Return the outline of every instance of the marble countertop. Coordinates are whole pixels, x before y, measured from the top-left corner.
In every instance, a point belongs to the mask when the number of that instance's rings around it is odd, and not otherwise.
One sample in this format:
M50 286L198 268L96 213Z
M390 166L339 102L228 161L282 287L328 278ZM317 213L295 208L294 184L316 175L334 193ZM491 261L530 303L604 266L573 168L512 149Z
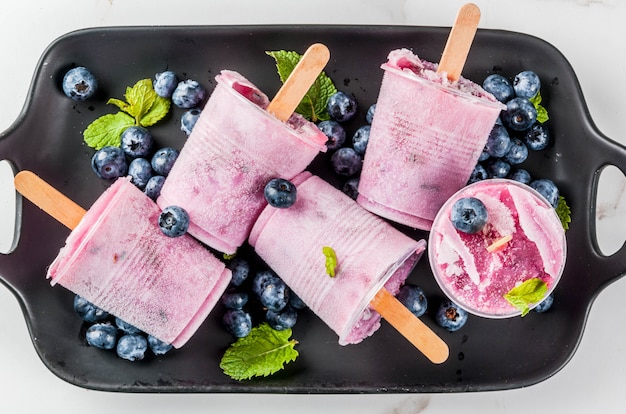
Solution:
M51 413L64 413L70 408L91 413L120 412L260 412L341 413L353 410L362 413L399 414L459 412L468 413L523 413L538 409L551 413L582 412L624 413L623 373L626 362L626 314L621 307L626 291L626 280L621 279L604 290L593 304L582 340L571 361L553 377L528 388L493 392L437 394L318 395L200 394L171 395L153 394L120 394L87 390L61 381L43 365L34 349L18 302L7 289L0 288L0 391L0 407L3 412L27 412L42 410ZM193 1L135 0L32 0L28 2L7 1L0 5L0 56L5 56L0 71L4 91L0 100L0 130L6 130L18 118L39 58L51 41L71 31L87 27L140 25L316 24L380 24L434 26L450 26L462 1L412 0L359 0L300 2L285 0L231 0L225 3ZM605 135L626 144L621 127L626 115L626 84L612 81L626 72L626 53L622 44L626 38L626 3L616 0L476 0L482 11L481 28L504 29L533 35L552 43L566 56L578 77L593 120ZM621 247L626 237L626 210L625 181L619 172L614 171L602 178L598 209L599 242L604 252L614 252Z

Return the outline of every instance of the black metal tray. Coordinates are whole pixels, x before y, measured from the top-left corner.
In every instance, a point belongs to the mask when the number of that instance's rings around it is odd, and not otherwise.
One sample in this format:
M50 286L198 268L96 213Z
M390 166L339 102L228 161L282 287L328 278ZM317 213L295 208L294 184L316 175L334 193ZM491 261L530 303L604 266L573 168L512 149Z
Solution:
M578 346L593 299L605 286L623 275L626 268L626 248L611 257L601 256L595 238L595 200L599 171L609 163L626 170L626 149L603 136L592 122L575 75L567 60L551 44L531 36L506 31L478 30L463 75L478 82L495 71L511 77L522 70L534 69L544 81L542 93L550 114L555 145L530 157L525 166L534 176L554 179L573 208L573 221L567 235L569 249L565 273L557 289L554 307L546 314L531 313L525 318L494 320L471 317L464 329L452 334L436 326L433 310L442 298L424 257L409 280L424 287L431 303L429 311L422 319L444 338L452 350L448 362L434 366L386 323L375 335L358 345L339 347L336 335L308 311L302 313L294 331L301 357L271 377L237 383L220 372L219 360L232 339L220 326L221 311L217 309L187 345L163 357L132 363L107 352L88 347L80 338L82 323L72 310L72 294L60 287L51 288L45 278L46 269L66 239L68 230L31 204L24 202L22 234L18 248L11 255L0 256L0 280L18 297L36 350L47 367L63 380L90 389L131 392L244 392L301 393L446 392L496 390L528 386L550 377L568 362ZM167 68L200 81L212 91L215 75L222 69L238 70L271 96L281 87L273 61L264 51L284 49L303 52L310 43L324 42L333 55L326 70L340 89L354 94L360 104L360 112L348 131L365 122L365 109L376 100L382 71L379 67L391 49L408 46L423 58L438 62L450 28L421 27L309 26L241 26L237 27L144 27L89 29L67 34L53 43L41 57L20 119L0 136L0 159L10 159L18 169L31 169L84 207L89 207L108 185L92 173L88 161L93 151L82 143L82 131L96 116L116 110L104 104L109 97L122 97L126 87ZM73 64L91 67L102 85L98 97L85 103L75 103L61 94L60 79ZM158 143L181 148L185 138L178 127L182 110L174 111L166 121L152 129ZM341 182L328 172L327 158L319 157L310 168L338 186ZM415 237L426 238L426 233L398 227ZM252 256L247 248L241 253Z

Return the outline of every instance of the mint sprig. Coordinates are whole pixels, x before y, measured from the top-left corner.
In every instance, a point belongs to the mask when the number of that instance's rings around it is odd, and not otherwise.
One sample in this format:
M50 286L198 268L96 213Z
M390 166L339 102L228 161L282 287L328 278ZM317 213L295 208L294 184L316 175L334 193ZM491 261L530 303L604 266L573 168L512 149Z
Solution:
M337 257L335 251L330 246L323 246L322 251L325 257L325 263L326 273L331 277L336 277Z
M571 221L571 210L564 197L559 195L558 203L555 210L565 231L569 229L569 224Z
M327 109L328 98L337 92L334 82L322 71L298 106L295 111L311 121L316 122L331 119ZM280 50L281 51L268 51L265 53L275 59L280 80L284 83L300 60L303 56L296 52Z
M544 123L549 120L549 118L547 110L544 106L541 105L542 99L541 93L537 91L537 94L528 100L533 104L537 112L537 122L542 123Z
M539 278L533 278L525 281L519 285L511 289L504 297L510 304L522 312L521 317L527 315L530 310L529 306L542 300L543 300L547 292L547 286L545 282Z
M292 329L286 329L282 331L278 331L272 328L265 322L253 328L246 337L240 338L227 349L220 362L220 367L224 373L233 379L241 381L259 376L268 376L284 368L285 364L296 360L299 354L295 347L298 342L291 338Z

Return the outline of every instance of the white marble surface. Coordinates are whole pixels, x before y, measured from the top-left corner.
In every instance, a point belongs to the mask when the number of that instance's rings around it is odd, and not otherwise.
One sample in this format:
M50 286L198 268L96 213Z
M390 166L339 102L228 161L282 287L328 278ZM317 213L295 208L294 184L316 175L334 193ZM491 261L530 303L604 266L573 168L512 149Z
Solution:
M216 412L333 413L355 412L388 414L441 413L524 413L538 409L552 413L624 413L626 404L623 389L626 360L626 314L621 303L626 294L626 281L622 279L603 291L593 306L582 342L570 363L552 378L524 389L483 393L416 395L245 395L195 394L191 395L117 394L86 390L63 382L46 369L34 351L18 302L5 288L0 289L0 411L5 412L32 412L39 410L54 413L81 410L91 413L128 412L146 413L185 412ZM307 2L292 0L230 0L219 5L214 1L58 0L33 0L27 1L3 0L0 5L0 44L2 91L0 102L0 130L6 130L20 114L38 60L45 48L56 38L70 31L86 27L128 25L196 25L325 23L330 24L384 24L449 26L463 0L320 0ZM480 27L512 30L535 35L555 45L569 60L578 76L593 119L607 136L626 143L622 128L626 118L625 83L612 81L626 72L626 54L624 50L626 3L618 0L475 0L483 12ZM608 177L598 209L601 213L598 227L606 231L601 243L607 251L616 251L626 237L624 181L619 173Z

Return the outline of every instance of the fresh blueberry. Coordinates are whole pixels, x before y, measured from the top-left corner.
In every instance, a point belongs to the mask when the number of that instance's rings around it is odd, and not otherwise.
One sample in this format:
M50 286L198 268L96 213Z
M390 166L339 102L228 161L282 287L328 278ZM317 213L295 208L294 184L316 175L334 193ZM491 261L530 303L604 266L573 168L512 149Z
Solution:
M532 179L530 174L527 170L523 169L516 169L511 171L507 177L508 178L515 181L528 185L531 181Z
M289 306L287 306L279 312L268 309L266 313L266 320L271 327L276 330L280 331L292 328L296 324L298 315L297 311Z
M534 189L546 199L555 209L558 204L559 198L559 192L558 188L554 182L548 179L538 179L534 180L530 183L530 187Z
M331 118L339 122L344 122L354 117L357 110L357 103L355 98L343 92L337 92L329 98L327 105L327 109Z
M76 101L83 101L93 96L98 88L98 82L96 78L89 70L81 66L69 70L64 76L62 84L62 88L65 95Z
M525 98L529 99L533 97L539 92L541 84L540 77L533 71L527 70L521 72L516 75L513 82L513 86L515 93L517 97Z
M167 99L171 98L173 93L175 89L178 84L178 80L177 76L174 72L170 71L164 71L155 75L155 79L153 82L153 87L157 95Z
M144 189L144 193L153 200L156 200L159 196L163 185L165 181L165 177L159 175L155 175L150 178L147 183Z
M359 177L353 177L355 178L351 178L345 182L342 188L342 191L355 201L358 195Z
M130 163L128 169L128 174L131 178L131 180L138 188L143 189L145 188L148 182L153 176L153 172L150 161L144 158L134 158Z
M268 284L272 283L273 280L278 277L273 271L269 270L265 270L257 273L254 278L252 282L252 292L259 296L260 296L262 292Z
M96 323L89 327L86 332L86 339L88 344L97 348L104 349L114 349L117 339L117 328L109 323Z
M192 108L187 111L182 115L181 120L181 130L188 136L190 135L201 113L201 110L197 108Z
M497 74L492 74L487 77L483 82L483 89L488 92L492 94L499 102L505 103L511 99L515 96L513 85L510 83L508 79L501 75Z
M199 106L206 96L206 91L204 87L196 81L188 79L178 83L172 95L172 102L178 107L187 109Z
M546 298L536 306L533 310L539 313L542 313L548 311L552 306L554 299L553 293L545 297Z
M148 348L148 341L144 335L136 334L125 334L118 341L116 348L117 355L121 358L131 361L141 360L143 359Z
M306 305L302 299L292 291L290 291L289 306L293 308L294 309L298 309L298 310L307 308L306 307Z
M84 321L89 322L96 322L104 320L109 317L109 313L98 307L84 298L78 295L75 295L73 305L74 310Z
M154 140L150 132L146 128L139 126L130 126L123 131L121 135L121 147L128 156L133 158L146 157L150 152L152 148Z
M161 175L165 177L168 175L174 164L179 154L177 150L169 147L165 147L158 150L153 156L151 160L151 165L156 175Z
M511 169L511 165L507 162L502 159L491 158L485 162L485 168L487 172L491 178L505 178L509 173Z
M102 179L113 179L126 175L128 170L128 166L124 152L121 148L113 146L105 146L94 154L91 161L91 165L94 172Z
M507 108L503 111L501 115L503 123L505 126L515 131L523 131L528 129L535 123L537 116L537 111L533 104L527 98L516 97L506 103Z
M151 335L148 335L147 340L150 348L154 355L163 355L170 351L174 347L170 344L166 343Z
M237 338L241 338L246 336L249 334L252 327L252 320L250 314L242 310L228 309L223 315L222 320L223 324L227 331Z
M241 309L245 306L248 301L248 295L246 292L233 290L234 289L230 289L223 293L221 300L223 305L228 309Z
M457 331L464 326L468 318L468 313L449 300L445 300L440 305L435 315L437 323L444 328L451 332Z
M452 206L450 214L450 219L454 227L458 230L465 233L472 234L479 232L485 225L488 219L488 213L486 207L479 199L472 197L464 197L457 200Z
M160 214L158 223L162 232L169 237L178 237L183 235L186 233L189 226L189 216L186 210L178 206L166 206Z
M372 104L368 109L368 110L366 114L366 120L370 125L373 121L374 115L375 114L376 104Z
M511 143L509 151L505 154L504 159L507 162L512 165L516 165L523 162L527 159L528 155L528 149L526 145L518 138L514 138Z
M247 279L250 273L250 266L248 261L244 259L236 257L232 261L228 266L232 273L231 284L235 286L241 286Z
M326 143L327 150L333 151L338 149L344 144L346 137L346 133L344 128L337 121L331 120L327 120L321 122L317 125L320 130L326 135L328 139Z
M472 172L468 181L468 184L484 180L489 178L489 174L483 165L479 164L477 164Z
M526 132L524 136L524 140L529 149L535 151L541 150L545 149L548 145L550 141L550 133L548 128L544 125L539 123L535 123L530 130Z
M426 311L428 306L428 302L425 294L422 288L418 286L410 284L405 284L407 285L402 286L399 292L398 291L397 299L411 311L415 316L419 317L423 315Z
M257 287L258 291L256 293L263 306L274 311L280 311L286 306L289 301L290 291L284 281L275 275L271 275L261 285Z
M356 175L361 171L362 165L362 157L352 148L348 147L344 147L337 150L331 157L331 164L333 169L337 174L348 177Z
M118 317L115 318L115 323L118 329L122 331L126 334L138 334L142 332L141 330L133 325L126 322Z
M276 208L289 208L296 202L297 194L296 186L288 180L280 178L276 178L269 181L264 188L264 196L269 205Z
M352 146L356 153L362 156L364 155L368 144L370 133L371 127L370 125L366 125L357 129L357 130L353 136L352 141Z
M489 156L497 158L502 157L509 151L511 144L511 139L507 130L504 126L499 124L495 124L490 133L485 146L485 150Z
M485 161L490 158L490 154L484 149L481 153L478 159L478 162L482 162Z

